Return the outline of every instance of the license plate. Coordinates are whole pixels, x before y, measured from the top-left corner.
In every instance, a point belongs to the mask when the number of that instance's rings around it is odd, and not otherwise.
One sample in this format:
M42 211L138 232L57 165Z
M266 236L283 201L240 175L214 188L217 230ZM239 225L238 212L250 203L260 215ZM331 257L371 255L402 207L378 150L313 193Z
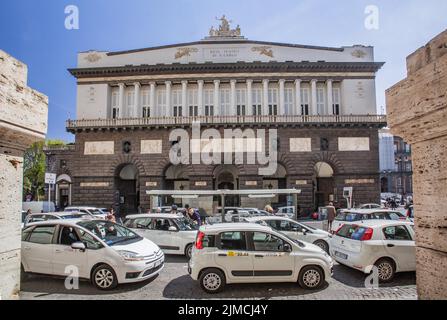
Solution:
M336 252L335 250L334 255L338 257L346 260L348 257L349 256L345 254L337 251Z

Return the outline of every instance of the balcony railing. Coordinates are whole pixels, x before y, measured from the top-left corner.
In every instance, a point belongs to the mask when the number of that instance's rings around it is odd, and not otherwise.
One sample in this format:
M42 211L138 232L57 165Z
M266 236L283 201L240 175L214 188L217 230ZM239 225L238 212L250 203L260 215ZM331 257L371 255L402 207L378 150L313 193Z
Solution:
M109 128L132 127L146 127L169 126L190 125L194 122L199 122L204 125L228 125L239 124L244 125L257 124L255 125L263 124L267 125L274 124L369 124L386 125L386 115L310 115L306 116L300 115L281 115L271 116L267 115L231 116L219 116L172 117L174 116L162 117L134 118L102 119L91 119L67 120L66 127L68 131L80 129Z

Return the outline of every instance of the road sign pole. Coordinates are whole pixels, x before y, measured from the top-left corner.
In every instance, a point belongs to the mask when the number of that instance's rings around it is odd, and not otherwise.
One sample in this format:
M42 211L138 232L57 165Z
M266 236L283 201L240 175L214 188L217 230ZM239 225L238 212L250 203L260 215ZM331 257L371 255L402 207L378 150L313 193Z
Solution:
M51 184L49 184L49 188L48 191L49 189L48 196L48 212L52 211L50 210L51 198Z

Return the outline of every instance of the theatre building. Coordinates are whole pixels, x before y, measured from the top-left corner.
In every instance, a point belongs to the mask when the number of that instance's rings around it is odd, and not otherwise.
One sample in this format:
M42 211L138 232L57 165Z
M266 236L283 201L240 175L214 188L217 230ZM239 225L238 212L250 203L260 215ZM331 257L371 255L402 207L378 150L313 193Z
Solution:
M118 201L123 212L135 212L140 207L146 209L153 205L146 190L280 189L291 188L302 190L297 199L302 210L310 210L329 201L342 201L343 187L353 187L354 203L379 202L380 191L378 130L386 125L386 118L376 112L375 75L384 63L374 61L373 48L369 46L325 47L249 40L242 36L239 26L232 28L224 15L218 27L212 27L206 37L200 41L159 46L118 52L92 51L79 53L77 67L68 70L77 80L77 119L67 120L66 129L75 135L75 144L46 150L48 171L58 174L52 197L58 206L77 205L110 206ZM201 131L213 129L222 135L223 142L225 129L251 129L255 132L276 130L277 166L274 173L267 175L258 172L261 165L237 162L173 164L168 155L178 141L170 141L169 137L173 130L183 129L191 134L193 122L199 122ZM267 200L274 206L287 205L286 197L280 195ZM228 197L226 205L248 205L242 198ZM268 155L272 146L266 141L264 147ZM179 201L165 196L165 204ZM264 198L259 206L267 203Z

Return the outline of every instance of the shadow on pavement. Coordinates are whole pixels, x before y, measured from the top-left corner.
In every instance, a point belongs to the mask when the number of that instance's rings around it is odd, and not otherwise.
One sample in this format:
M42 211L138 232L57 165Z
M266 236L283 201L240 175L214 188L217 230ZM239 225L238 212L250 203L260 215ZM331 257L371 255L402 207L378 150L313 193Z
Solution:
M362 272L337 263L334 267L334 273L332 278L348 286L352 287L361 288L365 288L365 280L367 275ZM416 284L416 277L415 272L403 272L401 273L396 273L393 281L389 283L381 283L379 287L386 287L391 288L397 286L407 286Z
M165 263L183 263L187 264L189 260L186 256L182 255L173 255L165 254Z
M158 275L144 281L136 283L122 284L118 285L114 290L99 290L87 280L79 280L79 289L74 289L70 290L65 288L65 279L61 277L57 277L42 275L35 275L33 274L28 276L27 280L21 282L21 291L29 293L38 293L34 298L42 298L56 294L86 295L110 295L128 292L140 289L149 284L156 279Z
M208 294L204 292L196 281L193 281L189 275L183 275L169 282L164 289L163 293L163 297L171 299L215 299L222 298L227 299L248 298L257 298L267 300L271 298L312 294L323 290L327 288L328 284L326 283L319 290L307 290L303 289L296 283L270 283L234 284L227 284L224 291L216 294Z

